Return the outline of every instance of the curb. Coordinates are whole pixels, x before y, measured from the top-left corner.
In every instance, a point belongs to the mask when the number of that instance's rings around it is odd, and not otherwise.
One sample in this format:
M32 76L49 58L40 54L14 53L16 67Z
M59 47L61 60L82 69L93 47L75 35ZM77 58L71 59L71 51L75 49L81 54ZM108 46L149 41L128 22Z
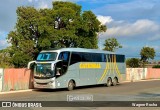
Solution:
M132 82L130 83L134 82L138 82L149 81L160 80L160 79L141 79L143 80L139 80L127 81L123 81L120 83L129 83Z
M28 90L23 90L11 91L4 92L0 92L0 96L2 94L6 94L15 93L26 92L33 91L33 89L26 89Z

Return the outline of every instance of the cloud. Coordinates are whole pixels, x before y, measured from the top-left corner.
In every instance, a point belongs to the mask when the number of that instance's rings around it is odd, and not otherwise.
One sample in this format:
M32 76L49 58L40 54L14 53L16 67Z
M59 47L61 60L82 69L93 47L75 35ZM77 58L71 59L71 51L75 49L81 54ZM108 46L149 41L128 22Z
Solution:
M6 39L7 38L5 38L7 34L7 33L0 31L0 50L6 48L8 46L10 45L8 44Z
M18 3L17 0L3 0L2 2L1 0L0 7L0 31L4 31L8 32L10 31L14 28L16 21L17 17L16 12L17 7L22 6L34 6L36 8L51 8L52 6L52 0L18 0Z
M99 46L102 50L105 39L112 37L116 37L119 43L122 44L123 48L117 50L118 53L122 53L126 55L128 57L138 57L140 52L141 48L147 45L150 47L154 47L157 52L159 51L159 48L160 46L156 46L160 44L159 39L160 41L160 26L157 22L147 19L139 19L134 22L130 22L123 20L121 20L117 21L112 18L112 21L107 24L107 30L105 33L101 34L100 33L99 42Z
M160 26L156 23L153 21L146 19L142 19L138 20L132 23L123 21L117 21L111 20L114 22L110 22L109 26L108 24L108 29L104 35L105 36L109 36L113 37L111 36L126 37L136 37L134 36L141 37L139 36L144 35L149 36L146 34L153 34L158 32L159 30L160 32Z
M107 16L97 15L97 19L102 23L100 24L106 25L104 24L109 23L113 21L113 20L111 16Z
M77 2L84 1L84 2L88 0L51 0L54 1L64 1Z
M112 20L111 22L107 23L106 22L107 27L107 31L99 36L99 47L103 48L102 47L103 43L104 43L105 39L112 37L116 37L119 43L123 45L123 48L117 50L117 52L122 53L129 57L133 57L140 56L139 53L142 47L146 45L151 46L149 47L154 47L157 53L160 52L160 45L159 47L160 41L160 16L159 12L160 8L160 1L158 0L120 0L122 1L116 0L105 0L105 2L100 6L94 7L93 11L98 17L98 15L107 16L111 16ZM103 19L101 22L104 21Z
M151 48L152 46L155 50L159 50L160 53L160 46L156 45L152 45Z
M6 40L0 40L0 50L6 48L8 45L9 47L9 45Z
M27 0L30 2L32 2L32 0Z
M36 2L40 0L28 0L28 2L34 2L35 1Z
M38 5L38 8L43 8L41 9L48 8L49 8L48 4L44 2L40 2Z
M160 1L158 0L123 0L126 2L119 2L115 0L114 1L116 2L114 3L109 0L110 1L106 1L101 7L96 7L98 8L93 9L93 12L98 15L112 16L114 19L118 20L123 19L121 20L131 21L139 19L145 19L145 18L153 20L159 20L160 14L159 15L160 6L159 8L160 4Z

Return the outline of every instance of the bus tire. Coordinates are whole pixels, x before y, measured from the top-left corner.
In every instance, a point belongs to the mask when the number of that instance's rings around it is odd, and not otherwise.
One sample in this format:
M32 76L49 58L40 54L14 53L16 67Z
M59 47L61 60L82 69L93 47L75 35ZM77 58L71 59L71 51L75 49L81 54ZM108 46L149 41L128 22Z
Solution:
M71 79L68 84L68 90L70 91L74 89L75 85L73 81Z
M111 78L108 78L107 83L107 87L110 87L112 85L112 81Z
M116 77L113 79L112 86L116 86L118 82L118 79Z

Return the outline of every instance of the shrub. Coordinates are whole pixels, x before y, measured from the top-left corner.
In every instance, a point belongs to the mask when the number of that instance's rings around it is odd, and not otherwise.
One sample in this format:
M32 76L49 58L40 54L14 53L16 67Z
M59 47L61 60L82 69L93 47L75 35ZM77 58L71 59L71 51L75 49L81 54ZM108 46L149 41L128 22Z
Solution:
M140 67L140 59L136 58L130 58L126 60L126 64L128 68L129 67L135 68Z
M160 68L160 65L155 65L151 68Z

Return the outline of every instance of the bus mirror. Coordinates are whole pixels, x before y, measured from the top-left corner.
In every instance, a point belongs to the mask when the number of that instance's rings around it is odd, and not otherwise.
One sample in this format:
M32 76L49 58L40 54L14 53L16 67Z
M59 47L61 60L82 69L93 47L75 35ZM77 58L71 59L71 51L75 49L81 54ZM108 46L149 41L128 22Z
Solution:
M37 61L30 61L27 66L27 69L30 69L31 64L35 63Z

